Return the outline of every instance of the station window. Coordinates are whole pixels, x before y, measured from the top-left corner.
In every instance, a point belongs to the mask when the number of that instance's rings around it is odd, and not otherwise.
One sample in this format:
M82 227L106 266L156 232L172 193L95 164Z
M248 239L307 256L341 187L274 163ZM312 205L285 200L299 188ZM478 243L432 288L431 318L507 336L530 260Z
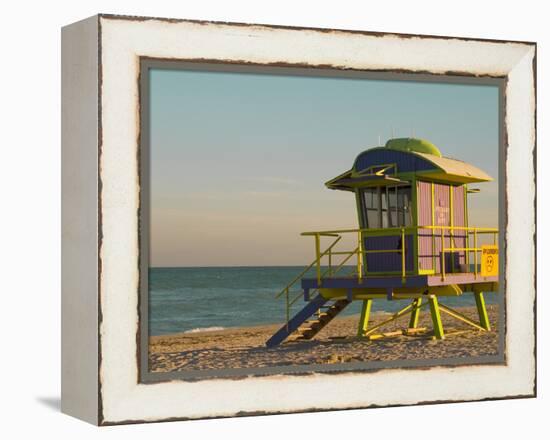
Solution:
M363 190L363 200L365 211L365 217L368 227L373 228L380 228L380 199L379 188L374 187L372 188L367 188Z
M367 228L381 228L409 226L412 224L411 201L411 186L385 186L383 187L373 187L362 189L362 200L364 216Z

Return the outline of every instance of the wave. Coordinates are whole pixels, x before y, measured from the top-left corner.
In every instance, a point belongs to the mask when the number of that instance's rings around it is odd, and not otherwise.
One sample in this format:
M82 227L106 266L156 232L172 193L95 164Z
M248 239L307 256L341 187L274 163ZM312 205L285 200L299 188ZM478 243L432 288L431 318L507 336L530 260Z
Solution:
M211 327L204 327L194 328L190 330L185 331L184 334L186 333L190 333L209 332L223 330L226 328L224 327L217 326L213 326Z

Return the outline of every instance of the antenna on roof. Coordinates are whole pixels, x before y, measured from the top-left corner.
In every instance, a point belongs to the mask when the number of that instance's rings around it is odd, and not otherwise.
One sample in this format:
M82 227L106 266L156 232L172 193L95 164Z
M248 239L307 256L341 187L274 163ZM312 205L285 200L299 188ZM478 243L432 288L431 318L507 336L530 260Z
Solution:
M378 146L382 145L381 144L381 136L379 133L378 138Z
M392 125L391 130L392 139L395 138L394 128Z

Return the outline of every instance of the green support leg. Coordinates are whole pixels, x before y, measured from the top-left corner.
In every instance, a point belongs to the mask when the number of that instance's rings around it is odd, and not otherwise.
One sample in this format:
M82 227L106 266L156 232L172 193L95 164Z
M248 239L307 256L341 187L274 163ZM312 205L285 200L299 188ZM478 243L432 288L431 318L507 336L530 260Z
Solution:
M363 300L362 310L359 321L358 328L357 336L360 337L364 336L367 330L368 326L368 322L372 303L372 299Z
M474 292L475 299L480 322L480 325L486 330L490 332L491 328L486 308L484 299L483 292Z
M422 298L416 298L413 302L413 310L411 311L411 315L409 323L409 327L410 329L414 329L417 327L419 318L420 311L420 307L422 303Z
M440 314L437 296L431 294L428 299L430 307L431 315L433 323L434 334L437 339L444 339L444 333Z

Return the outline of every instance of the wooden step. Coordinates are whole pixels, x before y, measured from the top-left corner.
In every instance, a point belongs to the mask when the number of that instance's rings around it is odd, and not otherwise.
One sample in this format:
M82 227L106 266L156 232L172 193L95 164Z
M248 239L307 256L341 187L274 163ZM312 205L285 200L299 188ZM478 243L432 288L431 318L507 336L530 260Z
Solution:
M304 327L302 328L300 327L296 329L295 332L299 333L303 333L313 330L309 327Z
M340 313L350 302L346 300L338 300L330 306L321 306L320 308L326 309L326 311L316 315L317 320L313 322L307 322L311 326L308 328L302 328L299 332L300 336L296 339L301 339L310 340L318 333Z

